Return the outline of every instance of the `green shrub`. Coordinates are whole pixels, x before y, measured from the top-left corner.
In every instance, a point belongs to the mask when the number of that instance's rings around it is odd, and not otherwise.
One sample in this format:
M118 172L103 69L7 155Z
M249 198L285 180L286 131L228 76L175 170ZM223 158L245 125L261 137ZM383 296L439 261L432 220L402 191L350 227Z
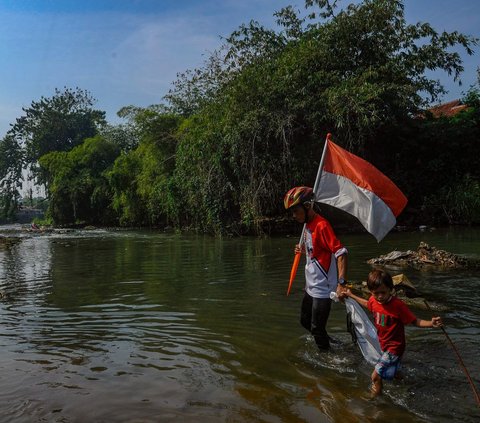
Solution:
M449 186L441 188L436 195L429 197L426 201L425 206L431 209L432 214L441 215L447 220L449 224L467 224L469 225L480 224L480 180L466 174L461 180Z

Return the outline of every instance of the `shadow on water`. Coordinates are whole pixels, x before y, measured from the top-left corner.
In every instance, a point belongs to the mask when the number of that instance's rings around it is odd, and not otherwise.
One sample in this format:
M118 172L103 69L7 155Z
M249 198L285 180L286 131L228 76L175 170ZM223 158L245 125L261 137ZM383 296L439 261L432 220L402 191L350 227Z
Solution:
M478 412L466 380L441 332L408 327L404 381L387 384L384 397L371 402L368 392L371 369L363 360L346 331L344 306L335 303L329 323L329 331L338 341L331 352L322 354L297 322L302 293L302 276L300 271L290 297L285 294L295 240L287 238L254 239L250 238L229 239L168 235L151 232L110 232L98 230L63 234L23 236L21 241L0 250L0 290L7 295L1 302L0 343L2 350L0 368L3 390L0 412L8 421L163 421L328 422L423 422L478 421ZM449 307L443 318L477 384L480 368L477 359L480 343L478 273L471 271L403 270L426 298ZM455 231L391 234L380 245L366 235L347 235L342 238L349 249L349 278L363 280L370 269L365 260L396 249L414 249L421 240L456 253L475 255L480 246L480 231ZM414 310L421 318L430 318L425 310Z

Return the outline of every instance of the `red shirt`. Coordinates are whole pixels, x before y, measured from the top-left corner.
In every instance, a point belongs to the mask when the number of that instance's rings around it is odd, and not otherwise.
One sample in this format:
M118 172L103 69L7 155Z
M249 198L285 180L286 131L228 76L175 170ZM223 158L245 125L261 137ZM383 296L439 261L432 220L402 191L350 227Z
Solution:
M306 278L306 292L311 296L315 298L329 298L330 293L336 289L337 285L337 264L335 259L348 252L337 238L331 226L327 220L321 216L316 214L312 220L306 224L305 238L306 258L306 268L305 272Z
M404 326L412 323L416 321L416 316L412 313L404 302L394 296L385 304L380 304L372 295L368 301L368 309L373 313L374 321L377 331L380 344L382 351L388 351L393 354L398 356L402 356L405 350L405 333Z

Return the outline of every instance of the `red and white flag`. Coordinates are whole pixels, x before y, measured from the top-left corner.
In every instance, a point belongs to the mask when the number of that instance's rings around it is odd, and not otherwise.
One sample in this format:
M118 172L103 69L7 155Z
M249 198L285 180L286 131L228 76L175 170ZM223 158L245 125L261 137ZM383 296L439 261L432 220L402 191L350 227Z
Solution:
M356 217L360 221L367 231L373 235L379 243L396 224L396 218L404 208L407 202L407 198L392 181L372 165L363 159L348 152L327 139L324 154L323 168L320 181L315 193L315 201L321 202L343 210Z

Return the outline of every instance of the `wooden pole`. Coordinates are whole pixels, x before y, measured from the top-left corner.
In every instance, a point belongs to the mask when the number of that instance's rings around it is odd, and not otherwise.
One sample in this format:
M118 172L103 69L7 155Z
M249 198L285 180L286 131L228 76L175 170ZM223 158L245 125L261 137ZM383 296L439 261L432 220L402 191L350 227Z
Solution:
M474 394L475 399L478 406L480 406L480 397L473 381L462 359L458 350L443 326L440 327L455 353L460 365L468 380ZM424 301L426 306L429 311L432 311L431 307L425 299Z

